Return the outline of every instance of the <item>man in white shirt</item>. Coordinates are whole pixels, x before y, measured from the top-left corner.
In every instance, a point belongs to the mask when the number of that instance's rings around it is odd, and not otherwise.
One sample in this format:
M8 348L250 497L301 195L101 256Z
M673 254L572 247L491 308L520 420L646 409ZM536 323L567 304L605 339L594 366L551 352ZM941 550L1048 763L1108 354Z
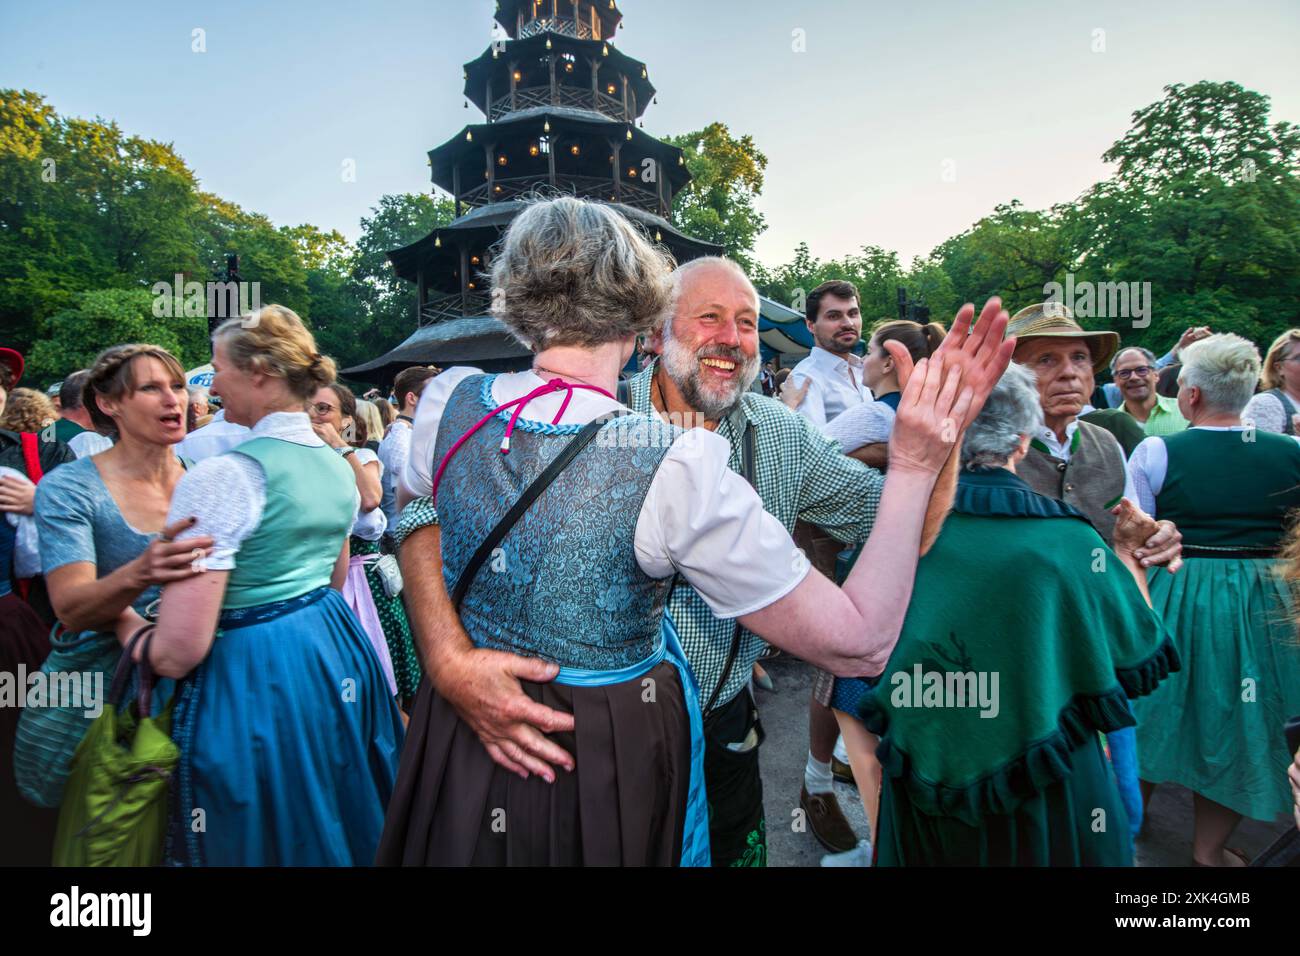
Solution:
M250 434L249 427L226 421L224 408L216 413L210 422L188 434L176 447L176 454L183 459L193 463L224 453L234 448L248 438Z
M824 432L830 422L848 409L870 403L874 399L863 379L863 359L852 352L861 338L862 320L857 288L849 281L829 280L807 294L805 322L816 343L810 354L795 366L790 375L790 386L807 390L796 410ZM837 721L829 705L834 678L827 672L818 670L810 707L810 748L804 786L809 794L833 802L832 771L837 763L845 780L847 763L831 750L842 751ZM800 521L794 529L794 538L820 572L834 579L836 557L845 544L820 528ZM825 844L833 850L850 851L853 842L843 845ZM840 829L849 831L846 819Z
M796 365L790 374L791 386L798 388L807 383L808 390L797 410L824 431L827 424L847 408L862 404L873 399L863 380L863 359L852 352L861 339L862 320L857 290L852 283L841 280L829 280L808 293L806 304L806 324L816 343L810 354Z
M379 445L378 454L382 467L381 487L382 491L381 507L391 528L396 526L400 511L396 499L396 485L404 471L411 447L412 425L421 395L426 385L437 373L434 368L418 366L406 369L397 375L394 384L394 397L400 413Z

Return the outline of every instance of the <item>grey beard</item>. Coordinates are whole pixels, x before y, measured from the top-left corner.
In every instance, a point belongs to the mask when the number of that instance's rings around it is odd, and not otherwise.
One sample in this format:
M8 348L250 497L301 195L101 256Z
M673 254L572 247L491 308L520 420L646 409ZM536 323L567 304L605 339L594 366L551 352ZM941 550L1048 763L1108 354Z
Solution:
M703 415L706 419L716 421L726 417L739 405L742 396L751 387L759 372L760 364L758 356L743 360L733 394L720 396L707 394L700 384L699 356L689 351L673 337L670 330L666 328L662 358L665 370L692 409Z

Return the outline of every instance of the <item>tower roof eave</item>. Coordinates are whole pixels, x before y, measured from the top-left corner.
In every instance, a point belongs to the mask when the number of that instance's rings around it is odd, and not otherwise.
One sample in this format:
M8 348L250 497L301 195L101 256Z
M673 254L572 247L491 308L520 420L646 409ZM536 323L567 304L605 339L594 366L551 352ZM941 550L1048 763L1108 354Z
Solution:
M481 150L483 142L498 142L511 137L523 137L530 134L543 135L541 125L551 121L554 135L560 130L618 134L625 136L629 129L633 135L629 141L646 155L660 157L665 176L676 192L689 183L691 176L685 163L683 150L659 139L630 124L618 122L593 112L565 107L542 107L513 114L497 122L467 125L456 135L428 152L431 182L448 192L453 192L452 170L463 158Z
M530 6L533 0L498 0L494 18L513 39L517 26L517 16L521 7ZM595 0L595 7L601 23L602 35L607 39L614 36L623 17L614 0ZM559 0L562 7L572 8L572 0ZM561 16L565 11L561 10Z
M465 81L464 96L486 115L491 105L485 102L485 84L494 69L507 69L509 57L523 58L544 55L547 51L545 45L549 37L554 51L586 56L606 45L604 41L579 39L557 34L545 34L512 41L499 56L494 56L491 46L476 59L464 64ZM612 45L608 45L607 61L619 72L628 77L637 102L637 117L641 116L658 91L648 79L648 68L645 63L623 53Z
M510 200L478 208L447 225L434 230L414 243L386 252L398 278L415 282L420 269L430 266L435 255L435 240L440 238L449 244L468 235L479 239L493 239L505 229L526 204L520 200ZM637 208L615 203L602 203L620 212L631 221L641 224L651 236L657 230L663 243L683 262L701 256L722 254L722 246L694 238L682 232L661 217Z

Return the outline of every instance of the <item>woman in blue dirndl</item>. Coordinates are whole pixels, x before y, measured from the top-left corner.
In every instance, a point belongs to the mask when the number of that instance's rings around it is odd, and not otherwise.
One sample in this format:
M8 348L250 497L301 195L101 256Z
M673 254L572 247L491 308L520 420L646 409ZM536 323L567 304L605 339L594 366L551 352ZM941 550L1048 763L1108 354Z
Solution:
M192 533L210 534L214 543L203 574L165 589L150 655L157 673L182 678L172 732L183 753L172 791L173 818L167 848L168 863L198 865L369 865L377 847L402 740L401 719L373 646L336 589L348 562L347 537L356 513L358 490L350 467L314 433L303 404L335 371L296 315L277 305L256 312L256 322L230 320L214 334L214 393L223 397L228 419L252 426L250 437L233 451L201 462L177 485L171 514L198 517ZM119 636L148 625L131 613L119 622Z

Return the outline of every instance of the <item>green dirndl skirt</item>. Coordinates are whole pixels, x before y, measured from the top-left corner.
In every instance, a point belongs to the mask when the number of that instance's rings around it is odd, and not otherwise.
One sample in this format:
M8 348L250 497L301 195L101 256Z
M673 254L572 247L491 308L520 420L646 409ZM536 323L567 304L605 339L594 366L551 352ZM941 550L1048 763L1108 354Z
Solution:
M905 785L886 772L882 784L876 866L1132 866L1133 854L1128 819L1097 733L1089 733L1086 740L1070 753L1071 770L1068 776L1049 784L1030 798L1019 801L1012 813L983 815L975 826L955 817L926 814L911 803Z
M1287 716L1300 713L1300 643L1296 636L1293 602L1287 585L1279 575L1279 561L1269 558L1192 558L1174 575L1152 568L1148 580L1154 609L1162 615L1182 660L1182 671L1170 675L1152 695L1131 702L1136 716L1140 778L1154 783L1173 782L1248 817L1269 822L1293 806L1285 771L1290 761L1282 728Z
M379 571L373 562L365 565L366 578L388 647L394 671L399 701L405 703L413 700L423 675L419 659L414 644L409 622L401 596L389 597L386 592ZM352 536L349 540L351 555L380 554L379 543Z

